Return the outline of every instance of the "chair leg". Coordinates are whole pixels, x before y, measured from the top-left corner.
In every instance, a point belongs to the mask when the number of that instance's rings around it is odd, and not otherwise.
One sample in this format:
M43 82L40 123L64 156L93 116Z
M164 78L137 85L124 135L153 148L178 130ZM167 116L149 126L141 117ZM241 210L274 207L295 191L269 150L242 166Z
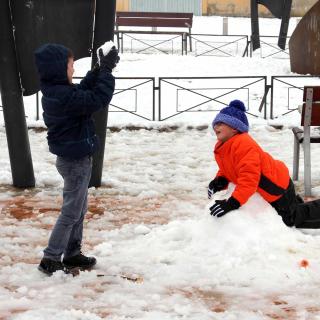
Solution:
M292 178L295 182L296 181L298 180L299 172L299 165L300 145L299 141L294 135L294 146L293 163L293 174Z

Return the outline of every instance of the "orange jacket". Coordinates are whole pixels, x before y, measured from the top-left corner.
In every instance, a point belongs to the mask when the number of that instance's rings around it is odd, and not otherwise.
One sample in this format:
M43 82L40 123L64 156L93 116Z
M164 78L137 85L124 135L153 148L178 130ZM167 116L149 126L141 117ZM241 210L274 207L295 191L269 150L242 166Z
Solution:
M219 140L215 146L214 153L219 169L217 176L223 176L236 185L232 195L242 205L247 202L250 196L257 192L269 203L279 199L287 188L290 180L288 168L283 162L274 159L267 153L250 137L248 133L242 133L234 136L222 144Z

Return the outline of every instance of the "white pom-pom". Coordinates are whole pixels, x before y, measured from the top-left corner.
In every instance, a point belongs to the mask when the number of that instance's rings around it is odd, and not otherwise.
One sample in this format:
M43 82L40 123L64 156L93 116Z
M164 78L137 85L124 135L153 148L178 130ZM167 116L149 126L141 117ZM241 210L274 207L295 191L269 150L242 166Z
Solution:
M101 48L104 56L105 56L109 53L113 46L114 47L115 47L115 43L114 45L113 41L108 41L106 42L97 49L97 56L99 64L100 64L100 60L99 51Z

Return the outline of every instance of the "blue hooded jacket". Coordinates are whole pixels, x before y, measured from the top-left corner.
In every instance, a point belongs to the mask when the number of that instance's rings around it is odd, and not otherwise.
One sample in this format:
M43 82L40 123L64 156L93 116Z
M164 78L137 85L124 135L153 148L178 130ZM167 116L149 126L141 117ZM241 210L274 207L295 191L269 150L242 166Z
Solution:
M92 155L99 147L99 141L96 135L93 121L91 115L95 112L107 106L111 101L115 85L115 80L111 73L97 69L93 71L89 71L80 84L69 84L67 74L68 55L69 51L66 47L58 44L46 44L35 50L35 60L40 77L40 88L43 95L42 99L43 115L44 121L48 129L47 138L50 152L59 156L74 159L79 159L87 155Z

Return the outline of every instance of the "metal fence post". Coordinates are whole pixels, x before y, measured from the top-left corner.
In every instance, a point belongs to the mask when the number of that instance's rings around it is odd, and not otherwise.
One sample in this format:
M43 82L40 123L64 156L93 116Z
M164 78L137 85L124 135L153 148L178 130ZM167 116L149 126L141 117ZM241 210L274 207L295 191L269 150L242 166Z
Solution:
M228 35L228 17L223 17L223 35Z
M22 90L19 75L13 32L13 27L11 19L11 11L9 5L9 1L4 0L0 0L0 18L1 22L0 35L0 88L3 107L3 112L8 145L13 185L22 188L35 186L35 180L30 147L22 94Z
M105 1L101 0L97 0L96 4L95 20L94 35L92 57L92 67L96 62L96 56L95 54L98 47L102 45L106 41L113 40L114 34L114 26L115 16L116 0L111 0ZM108 105L106 108L95 113L93 117L95 122L96 128L96 133L100 140L100 149L93 157L93 163L91 179L89 185L91 187L100 187L101 185L102 174L105 146L107 123L108 115Z

